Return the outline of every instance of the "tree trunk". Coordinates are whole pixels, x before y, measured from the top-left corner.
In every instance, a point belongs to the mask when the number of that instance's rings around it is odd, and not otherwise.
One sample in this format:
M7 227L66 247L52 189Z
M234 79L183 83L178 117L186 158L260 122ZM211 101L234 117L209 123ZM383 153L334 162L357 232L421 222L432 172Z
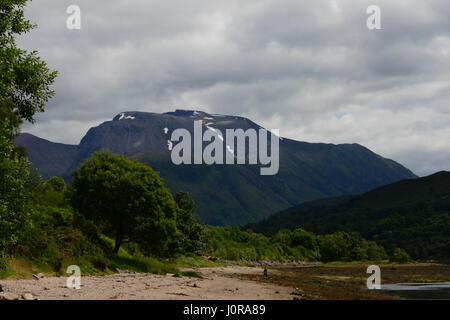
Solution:
M121 234L120 236L119 233L116 237L115 242L114 253L116 253L117 254L119 250L122 243L123 238Z

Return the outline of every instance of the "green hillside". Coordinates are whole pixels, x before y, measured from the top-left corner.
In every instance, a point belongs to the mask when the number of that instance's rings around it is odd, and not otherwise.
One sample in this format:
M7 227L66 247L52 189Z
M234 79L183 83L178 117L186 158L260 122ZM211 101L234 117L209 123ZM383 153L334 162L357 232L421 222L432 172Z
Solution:
M347 194L355 194L371 189L370 184L382 185L385 178L376 178L376 174L369 174L367 168L372 167L374 171L386 173L385 163L376 158L373 153L361 146L355 145L342 145L330 147L323 145L323 151L327 160L323 161L312 154L320 153L320 150L296 150L292 149L288 152L282 149L280 156L283 161L278 174L274 176L260 176L259 166L235 165L231 166L217 165L174 165L170 160L170 155L167 151L139 152L128 154L127 157L147 164L160 173L169 189L173 192L184 190L189 192L197 204L199 214L204 222L211 225L240 225L250 222L261 221L272 213L292 207L292 205L313 199L325 199L331 196L341 196ZM403 171L392 171L391 181L399 180ZM305 148L320 148L320 146L310 146L305 143ZM336 169L335 163L347 163ZM360 159L346 159L352 154ZM291 144L302 144L297 141Z
M390 251L398 247L404 248L414 259L435 259L446 260L450 258L450 172L440 172L427 177L402 181L381 187L361 195L342 199L331 204L319 201L310 206L305 205L274 215L268 219L256 224L251 224L244 227L266 234L273 234L281 228L293 229L299 227L321 234L339 231L357 232L365 238L375 241Z

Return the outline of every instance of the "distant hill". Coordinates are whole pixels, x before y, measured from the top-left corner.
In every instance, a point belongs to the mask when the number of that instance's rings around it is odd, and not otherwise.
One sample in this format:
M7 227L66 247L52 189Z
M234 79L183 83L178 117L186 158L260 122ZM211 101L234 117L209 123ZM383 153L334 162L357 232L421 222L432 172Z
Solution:
M329 197L350 194L358 194L388 183L416 177L412 172L394 161L384 158L357 144L340 144L307 143L284 138L280 140L280 170L276 176L260 176L259 166L249 165L173 165L169 158L168 141L173 130L183 128L193 133L194 120L203 120L204 130L208 127L222 130L240 128L246 130L250 128L261 129L259 125L246 118L235 116L210 114L200 111L178 110L162 114L139 112L124 112L88 131L78 146L72 146L57 144L26 134L21 135L16 139L16 144L25 146L32 162L46 178L56 175L68 178L71 171L94 152L106 149L146 163L159 172L172 192L182 190L190 192L198 207L198 211L204 222L214 225L239 225L260 220L273 213L303 202Z
M357 232L369 240L374 240L381 245L391 250L397 247L405 248L415 259L450 259L450 172L440 172L427 177L402 181L387 185L357 196L328 199L298 206L276 214L261 222L247 225L243 228L270 235L275 233L281 228L293 229L298 226L321 234L339 231Z
M57 176L68 177L68 171L72 168L74 159L79 151L77 146L51 142L47 140L39 138L33 135L26 133L24 133L15 138L15 144L18 145L25 146L29 159L33 164L46 178L53 176Z

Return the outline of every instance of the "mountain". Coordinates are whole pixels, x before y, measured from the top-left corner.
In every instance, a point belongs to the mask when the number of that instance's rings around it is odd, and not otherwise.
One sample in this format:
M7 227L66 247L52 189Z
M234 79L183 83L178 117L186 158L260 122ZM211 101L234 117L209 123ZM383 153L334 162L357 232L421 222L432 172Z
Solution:
M76 157L78 150L77 146L51 142L47 140L39 138L33 135L26 133L24 133L15 138L15 144L18 145L25 146L29 160L32 162L35 167L39 169L42 174L47 178L53 176L66 176L73 164L74 158Z
M78 146L54 144L44 140L41 147L34 146L30 135L17 137L16 144L25 146L32 161L45 177L56 175L68 176L69 172L77 167L79 163L96 151L107 149L116 154L123 154L130 158L144 162L159 172L172 192L182 190L190 192L197 205L199 214L206 223L214 225L238 225L257 221L267 217L273 213L303 202L327 197L361 193L385 184L416 177L412 172L392 160L386 159L357 144L345 144L339 145L301 142L285 138L279 140L280 166L278 174L273 176L261 176L258 165L174 165L171 161L168 141L174 129L183 128L192 133L195 120L203 120L203 131L207 128L219 129L223 132L227 129L262 129L259 125L246 118L235 116L209 114L201 111L178 110L166 113L124 112L88 131ZM43 139L34 138L37 142Z
M392 250L398 247L405 249L414 259L450 259L450 172L439 172L430 176L402 181L380 187L361 195L321 200L294 207L286 211L280 212L258 223L248 225L243 228L268 235L275 234L281 227L290 229L301 227L320 234L331 233L338 231L357 232L367 239L375 241L386 248Z

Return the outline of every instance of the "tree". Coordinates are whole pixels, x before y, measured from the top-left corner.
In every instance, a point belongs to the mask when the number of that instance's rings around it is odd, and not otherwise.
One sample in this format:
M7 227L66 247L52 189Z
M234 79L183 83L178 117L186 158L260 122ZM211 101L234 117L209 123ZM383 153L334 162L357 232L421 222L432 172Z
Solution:
M190 197L189 193L180 191L176 193L174 197L176 203L178 207L177 222L177 228L182 232L183 236L182 250L186 252L198 252L201 248L202 244L203 230L203 226L197 223L196 219L195 208L195 204L191 197Z
M93 221L107 234L115 237L115 246L114 251L117 253L123 241L127 238L138 243L145 253L162 255L172 253L174 249L175 238L179 235L176 226L176 220L177 206L170 193L164 186L162 179L147 165L127 159L123 156L113 155L107 152L94 153L91 158L83 162L73 174L74 179L71 185L71 200L72 206L87 218Z
M403 263L407 263L411 261L412 260L408 253L403 249L399 248L396 248L393 253L391 257L390 256L390 261L393 262L402 264Z
M291 242L292 232L288 229L280 229L272 238L273 241L282 245L285 247L289 247L291 246Z
M296 228L292 233L291 238L291 247L303 246L304 247L308 249L313 250L317 248L317 240L315 234L313 233L300 228Z
M41 60L38 56L36 51L28 52L17 47L16 44L16 37L32 31L31 30L37 26L32 24L24 18L24 8L28 0L2 0L0 3L0 116L0 120L8 119L13 133L17 133L20 124L23 120L34 122L34 115L38 112L43 112L45 104L55 93L49 88L53 83L57 75L57 71L51 71L47 66L46 62Z
M23 228L27 220L29 210L28 205L27 185L30 174L30 169L27 161L16 153L9 137L11 133L7 120L6 124L0 123L0 259L10 254L12 249L16 243Z
M372 241L368 241L368 246L367 251L368 259L373 260L382 260L388 257L385 250L384 247L378 245L374 242Z
M351 260L351 251L353 247L353 240L350 234L343 232L335 232L337 233L320 236L319 240L321 257L323 261L327 262L332 261L347 261Z
M24 18L24 8L28 0L1 0L0 5L0 257L9 253L16 242L23 227L27 220L28 212L28 190L31 177L30 169L23 150L14 148L13 137L19 133L19 126L24 120L33 122L35 113L44 111L45 103L55 94L50 88L58 72L49 69L44 61L39 58L36 51L28 52L16 47L16 37L32 30L35 26Z

